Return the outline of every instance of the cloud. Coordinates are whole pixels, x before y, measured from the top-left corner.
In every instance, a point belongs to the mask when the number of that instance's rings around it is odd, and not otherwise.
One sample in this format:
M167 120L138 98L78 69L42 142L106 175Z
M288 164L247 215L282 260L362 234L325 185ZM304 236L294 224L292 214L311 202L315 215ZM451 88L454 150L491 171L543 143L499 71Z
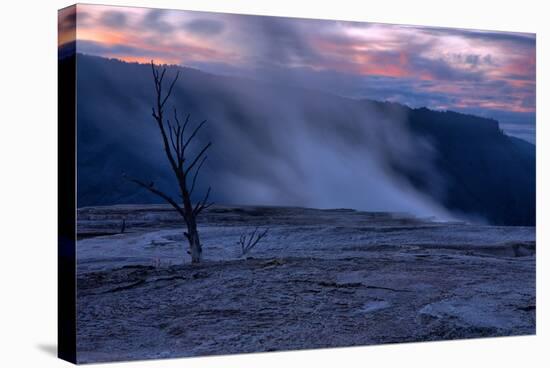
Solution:
M59 29L73 30L73 32L76 28L76 6L71 6L60 10L58 16L58 25Z
M107 44L93 41L85 40L79 40L77 44L78 52L94 55L100 55L113 54L120 55L141 56L147 53L144 49L122 44Z
M163 34L168 33L172 33L176 27L171 23L165 20L166 11L156 9L152 9L147 12L143 17L141 22L141 26L145 30L150 30Z
M433 79L444 81L479 81L484 78L483 73L479 71L465 70L454 67L442 58L438 59L432 59L416 56L412 56L410 59L410 67L413 72L426 75Z
M102 14L100 22L107 27L119 28L117 27L122 27L126 26L127 22L127 18L125 14L123 12L119 11L107 11Z
M470 67L475 68L486 66L494 66L496 65L491 55L489 54L484 55L478 54L470 54L454 53L450 54L450 58L454 63L466 65Z
M199 18L185 23L184 25L184 29L190 32L206 36L212 36L217 35L223 32L225 26L223 22L211 19Z
M522 45L530 47L534 47L536 44L536 38L535 34L527 33L518 33L495 31L487 31L468 29L436 28L438 27L421 27L415 26L410 28L412 28L422 33L437 36L454 36L470 40L478 40L490 43L501 42L509 43L517 45Z
M453 70L442 61L435 63L423 60L413 60L412 63L421 65L417 70L418 74L413 73L408 77L397 77L373 75L359 76L355 74L330 70L317 70L307 67L289 69L279 65L265 65L254 70L247 68L238 68L225 63L196 63L192 66L212 73L238 76L266 80L273 83L286 84L325 91L331 93L359 99L365 98L374 100L391 101L414 107L426 106L441 110L454 110L497 119L504 124L522 121L526 124L534 126L534 112L520 112L534 110L534 91L526 92L515 87L505 80L491 80L477 72L474 79L470 73ZM420 70L430 73L431 79L420 79Z
M266 17L257 17L251 18L240 17L239 22L242 27L242 33L239 35L245 40L247 49L246 54L252 56L249 61L256 65L277 65L292 66L322 63L324 56L319 50L315 49L309 40L309 27L303 27L303 25L290 18Z
M163 10L155 10L140 8L117 8L89 5L78 5L81 41L79 51L129 61L147 61L153 58L159 62L184 64L217 74L233 75L295 85L358 98L371 98L439 109L459 110L474 109L485 114L502 112L531 113L535 111L536 60L535 55L536 38L534 34L367 23ZM510 116L504 113L502 119L509 122Z

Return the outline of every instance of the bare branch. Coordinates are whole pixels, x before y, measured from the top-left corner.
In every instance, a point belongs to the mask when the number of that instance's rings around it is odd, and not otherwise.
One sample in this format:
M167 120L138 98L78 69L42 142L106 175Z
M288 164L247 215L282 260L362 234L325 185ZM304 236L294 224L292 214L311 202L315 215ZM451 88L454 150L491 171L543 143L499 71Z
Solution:
M180 137L180 146L182 154L182 161L184 161L184 151L185 153L184 144L184 132L189 122L190 118L190 114L188 113L186 117L186 119L182 127L182 133Z
M182 132L185 131L186 127L188 124L190 117L190 113L188 113L186 117L186 119L182 127ZM174 106L174 116L176 121L179 126L180 124L178 117L177 110Z
M158 96L159 92L160 94L159 85L159 81L158 72L156 68L153 60L151 60L151 66L154 79L155 87Z
M196 205L199 205L198 210L196 210L197 215L198 213L198 212L202 211L207 204L211 190L211 187L209 186L205 195L202 201L201 201Z
M209 196L211 191L211 187L209 187L203 199L196 204L194 210L193 208L193 213L196 217L197 216L205 209L209 208L210 207L215 203L211 202L208 202Z
M183 147L183 150L185 150L197 133L200 129L207 121L208 120L203 120L195 129L191 135L190 136L185 143Z
M175 129L171 125L169 120L167 120L167 123L169 132L170 140L172 147L174 150L177 156L179 157L179 149L174 141L173 133L174 134L176 134L176 140L178 140L178 137Z
M147 184L143 182L138 179L129 177L125 174L123 174L123 177L130 181L135 183L155 194L163 199L173 206L182 217L186 218L185 214L182 208L169 196L158 189L154 187L154 183L152 182L148 184Z
M200 152L195 158L191 164L189 165L185 171L185 177L191 171L200 158L212 144L210 141Z
M169 87L168 91L165 97L162 101L161 106L164 106L166 102L170 96L172 92L174 86L178 79L180 74L178 70L176 74L176 75ZM167 69L164 69L163 74L164 76L164 71ZM162 83L162 79L161 77L161 81Z
M192 183L190 190L189 189L189 193L191 196L193 192L195 187L197 177L202 166L206 160L208 156L206 156L208 155L204 156L196 170L193 176Z
M178 122L178 124L177 128L175 132L176 136L176 147L178 155L179 161L182 161L183 159L183 152L181 151L181 147L180 143L181 139L180 138L183 133L181 129L181 127Z
M166 155L174 172L178 178L178 180L182 176L178 174L178 170L179 166L175 159L171 151L169 139L166 132L165 125L163 117L163 103L161 102L162 94L162 79L164 75L166 69L163 70L161 77L159 77L159 72L155 65L153 61L151 63L153 75L155 81L156 93L156 105L157 103L156 110L153 106L153 116L155 119L160 130ZM174 85L178 77L179 73L177 73L176 78L172 81L171 88ZM170 89L165 99L169 97L172 89Z
M163 79L166 72L166 68L163 68L161 75L159 79L159 84L162 84Z
M269 228L266 228L263 232L259 232L259 227L256 227L253 232L247 235L246 233L241 234L238 243L241 248L241 255L244 256L249 252L267 235Z
M185 120L184 124L182 126L179 120L176 108L174 106L174 118L177 124L178 130L177 134L176 143L178 155L178 167L182 167L185 159L184 134L185 130L189 122L190 114L188 113Z

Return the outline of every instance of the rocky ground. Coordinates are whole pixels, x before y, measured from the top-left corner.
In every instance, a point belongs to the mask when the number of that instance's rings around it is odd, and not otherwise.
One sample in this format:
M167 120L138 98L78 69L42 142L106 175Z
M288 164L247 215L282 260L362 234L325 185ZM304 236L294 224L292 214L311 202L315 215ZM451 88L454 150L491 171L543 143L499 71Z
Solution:
M535 334L535 229L527 227L500 227L434 222L427 219L415 219L402 214L370 213L348 210L322 210L269 207L214 207L201 218L201 231L206 259L200 266L190 265L184 246L182 232L177 215L166 206L113 206L80 209L78 228L78 361L85 362L222 354L465 338ZM257 228L269 230L267 237L243 258L237 242L241 233Z

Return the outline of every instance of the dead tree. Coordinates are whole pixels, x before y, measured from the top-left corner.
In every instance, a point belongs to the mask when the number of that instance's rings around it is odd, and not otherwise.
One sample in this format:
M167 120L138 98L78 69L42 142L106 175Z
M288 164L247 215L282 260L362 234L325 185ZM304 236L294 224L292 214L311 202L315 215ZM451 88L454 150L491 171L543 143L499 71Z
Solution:
M186 225L187 230L184 234L189 244L189 253L193 263L199 263L202 258L202 248L197 227L197 218L201 212L214 204L208 200L212 188L208 188L202 199L193 204L191 199L194 192L198 175L207 157L206 153L212 143L208 142L194 155L189 153L189 146L207 120L200 122L187 136L187 130L191 114L187 114L185 120L181 124L176 108L173 109L173 122L165 116L165 106L179 77L179 70L169 85L167 91L163 92L163 84L166 68L157 67L152 60L151 65L156 95L155 104L152 110L152 115L160 132L162 143L166 157L175 176L179 189L179 194L182 204L175 200L155 186L153 182L144 182L135 178L128 179L160 197L172 206L183 219Z
M265 229L263 232L259 232L259 228L256 228L253 232L249 234L243 233L240 237L238 243L241 248L241 256L245 255L257 245L267 234L269 229Z

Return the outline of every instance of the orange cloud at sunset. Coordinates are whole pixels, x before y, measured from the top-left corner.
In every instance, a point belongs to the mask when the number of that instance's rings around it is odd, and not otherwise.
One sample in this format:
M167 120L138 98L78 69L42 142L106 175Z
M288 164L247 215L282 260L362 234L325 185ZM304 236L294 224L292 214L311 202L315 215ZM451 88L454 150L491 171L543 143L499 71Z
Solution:
M89 5L78 5L60 13L60 23L67 25L60 30L59 41L60 46L74 41L74 32L68 32L76 11L76 30L77 52L141 63L150 62L185 65L215 74L224 74L272 79L279 82L287 78L290 83L326 84L326 89L335 92L334 84L342 85L342 94L365 98L394 101L415 106L463 110L489 114L493 111L513 114L526 113L534 125L535 99L536 39L532 34L367 23L252 16L203 12Z

